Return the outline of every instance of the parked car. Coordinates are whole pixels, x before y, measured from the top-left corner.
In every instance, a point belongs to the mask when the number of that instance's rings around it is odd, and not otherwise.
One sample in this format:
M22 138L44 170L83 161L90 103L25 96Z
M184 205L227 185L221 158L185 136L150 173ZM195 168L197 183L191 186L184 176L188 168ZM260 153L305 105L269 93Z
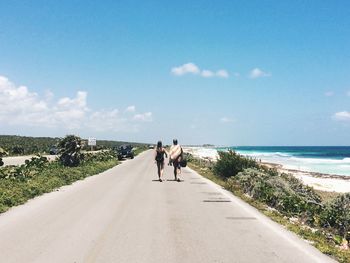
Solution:
M133 147L130 145L123 145L120 147L119 148L117 152L117 156L118 160L120 160L128 158L132 159L134 158L134 154Z
M59 150L56 146L52 146L49 151L49 154L52 155L57 155Z

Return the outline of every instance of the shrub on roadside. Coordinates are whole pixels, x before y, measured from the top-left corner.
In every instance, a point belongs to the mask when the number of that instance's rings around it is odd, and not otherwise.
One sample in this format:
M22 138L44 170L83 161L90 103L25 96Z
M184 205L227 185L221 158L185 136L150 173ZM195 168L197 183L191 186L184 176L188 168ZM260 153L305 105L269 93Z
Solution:
M49 162L47 158L42 156L36 156L29 159L31 160L26 160L24 164L17 166L12 166L2 167L0 170L0 179L4 178L5 179L21 180L25 180L38 174L47 166Z
M339 235L346 239L350 239L350 232L349 234L350 228L350 192L345 194L341 195L330 201L326 203L320 217L322 226L334 228Z
M282 173L281 176L282 179L288 182L289 186L303 201L303 209L300 214L300 218L304 221L308 221L309 223L313 223L319 220L319 215L322 209L322 200L319 194L316 193L314 189L302 183L303 182L291 174Z
M84 153L84 157L83 158L84 162L102 161L107 161L112 160L117 158L117 155L115 151L109 150L107 151L103 151L95 153Z
M7 153L4 149L3 150L0 146L0 167L4 165L4 163L2 157L8 154Z
M12 146L11 152L15 155L23 155L25 152L24 148L21 146L17 145L13 147Z
M257 168L259 167L258 163L254 160L250 158L244 157L231 150L227 151L229 152L219 152L219 158L213 168L214 174L222 178L228 178L236 175L240 172L247 168Z
M67 135L66 137L61 140L60 141L58 145L59 151L59 159L62 165L71 167L75 167L78 166L83 159L83 155L81 152L82 145L82 141L80 137L73 135Z
M249 168L237 174L237 176L232 180L236 180L241 186L243 192L275 209L288 216L292 216L296 215L304 217L309 223L314 221L314 215L319 212L320 206L320 197L310 188L304 185L297 179L289 175L284 174L280 175L276 174L272 171L268 172L254 168Z
M134 156L136 156L143 152L144 151L148 150L149 148L149 147L145 145L140 145L142 146L138 146L134 148Z

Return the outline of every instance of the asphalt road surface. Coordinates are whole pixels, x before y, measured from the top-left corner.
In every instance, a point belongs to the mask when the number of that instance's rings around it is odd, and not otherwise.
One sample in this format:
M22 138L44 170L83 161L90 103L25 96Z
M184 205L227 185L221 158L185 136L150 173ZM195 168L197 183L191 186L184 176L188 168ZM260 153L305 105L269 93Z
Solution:
M122 164L101 174L62 188L58 191L36 198L21 206L14 208L0 216L0 262L15 262L126 262L130 263L139 262L161 263L182 262L270 262L334 262L304 241L287 231L235 197L189 169L184 169L181 176L182 182L173 181L171 167L166 166L164 181L158 183L152 151L146 151L133 160L127 160Z

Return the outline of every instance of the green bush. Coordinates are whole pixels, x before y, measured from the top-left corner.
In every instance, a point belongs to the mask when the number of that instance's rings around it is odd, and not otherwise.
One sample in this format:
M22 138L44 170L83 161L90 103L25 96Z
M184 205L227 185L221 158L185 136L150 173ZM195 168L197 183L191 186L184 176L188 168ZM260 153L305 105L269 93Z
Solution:
M73 135L68 135L60 141L58 145L59 151L59 159L62 165L71 167L75 167L78 166L83 159L83 155L81 152L82 145L82 141L80 137Z
M259 167L258 163L254 160L250 158L244 157L231 150L227 152L219 152L219 158L213 168L214 174L222 178L228 178L236 175L240 172L247 168L255 168Z
M350 192L345 194L341 195L332 200L325 204L325 206L321 214L321 224L325 227L331 227L335 229L338 234L345 238L349 239L350 237L349 233L350 229Z
M107 151L103 151L95 153L85 153L83 158L84 162L105 161L107 161L112 160L117 158L117 155L115 151L109 150Z
M39 156L35 156L30 159L25 161L25 164L18 166L10 166L4 167L0 169L0 178L8 179L21 180L25 180L36 175L40 173L43 168L47 166L49 162L47 158L45 157Z
M305 219L311 223L314 222L315 214L319 213L320 205L320 197L310 188L302 184L298 179L286 174L280 175L276 174L272 169L269 173L260 169L250 168L239 173L231 180L236 180L241 186L243 192L260 201L276 209L287 216L302 215Z
M24 148L21 146L17 145L13 147L12 146L11 152L16 155L23 155L25 152Z
M0 157L6 156L8 154L4 149L0 147Z
M2 157L6 155L7 154L5 150L0 147L0 167L4 165L4 163Z
M321 212L320 211L322 201L320 196L314 191L314 189L302 183L302 181L298 179L294 176L291 174L282 173L281 176L282 179L288 182L289 187L299 196L303 199L305 200L308 205L307 209L316 209L315 213Z

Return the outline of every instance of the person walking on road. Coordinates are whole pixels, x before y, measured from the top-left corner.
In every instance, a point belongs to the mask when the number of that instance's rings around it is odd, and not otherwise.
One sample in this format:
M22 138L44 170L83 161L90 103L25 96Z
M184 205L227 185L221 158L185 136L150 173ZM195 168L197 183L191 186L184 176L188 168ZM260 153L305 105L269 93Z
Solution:
M160 183L161 181L162 183L162 179L164 168L165 159L164 156L167 157L168 157L168 155L165 149L163 148L162 143L161 141L158 141L155 153L155 159L157 166L157 170Z
M181 168L180 163L182 159L183 154L183 150L181 146L178 143L177 139L174 139L173 141L173 145L171 146L169 154L170 158L170 162L173 164L174 170L174 176L176 181L180 182L180 180L178 176L181 172Z

